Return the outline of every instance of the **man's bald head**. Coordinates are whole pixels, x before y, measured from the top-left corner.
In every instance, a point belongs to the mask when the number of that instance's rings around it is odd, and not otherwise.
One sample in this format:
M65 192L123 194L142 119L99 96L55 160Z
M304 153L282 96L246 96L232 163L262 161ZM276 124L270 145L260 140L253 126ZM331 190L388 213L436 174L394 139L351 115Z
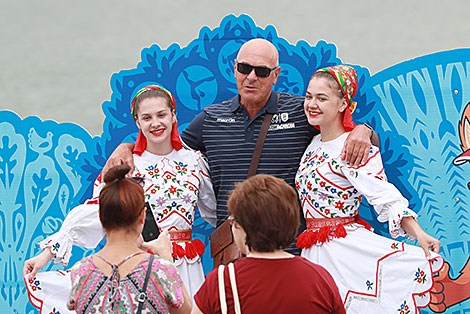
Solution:
M270 61L269 67L273 67L278 66L279 62L279 54L277 48L270 42L264 39L260 38L256 38L248 41L242 45L239 51L237 56L237 60L243 59L244 55L249 54L256 53L262 55Z
M276 83L280 72L279 61L279 53L275 46L270 42L264 39L256 38L249 41L243 44L238 53L235 63L235 76L240 97L240 102L247 110L251 116L258 112L267 102L271 94L272 88ZM260 67L267 68L270 72L267 77L262 76L258 77L253 69L249 74L240 73L237 69L238 64L245 64L245 66Z

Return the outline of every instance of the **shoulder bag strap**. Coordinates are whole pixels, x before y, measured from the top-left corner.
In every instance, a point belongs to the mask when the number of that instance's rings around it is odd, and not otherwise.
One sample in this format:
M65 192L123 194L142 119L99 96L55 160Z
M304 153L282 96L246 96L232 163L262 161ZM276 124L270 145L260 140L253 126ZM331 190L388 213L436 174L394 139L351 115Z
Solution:
M273 114L271 113L266 113L265 117L262 123L259 133L255 148L253 153L252 158L248 172L247 178L252 176L255 175L257 170L260 158L264 143Z
M141 314L143 305L144 302L147 297L147 295L146 291L149 279L150 274L154 259L154 255L152 254L151 254L145 279L142 290L138 297L138 303L139 301L138 309L136 313L137 314Z
M224 282L224 268L225 266L223 264L218 267L218 276L219 296L221 309L221 313L223 314L227 314L227 307L225 291Z
M239 297L238 292L235 275L234 265L233 263L229 263L228 266L229 273L234 303L234 307L235 311L236 314L241 314L241 310Z
M227 266L229 271L230 283L232 290L234 305L235 314L241 314L241 310L238 292L235 275L234 264L230 262ZM224 282L224 270L225 266L221 264L218 268L218 276L219 294L221 310L221 314L227 314L228 312L226 298Z

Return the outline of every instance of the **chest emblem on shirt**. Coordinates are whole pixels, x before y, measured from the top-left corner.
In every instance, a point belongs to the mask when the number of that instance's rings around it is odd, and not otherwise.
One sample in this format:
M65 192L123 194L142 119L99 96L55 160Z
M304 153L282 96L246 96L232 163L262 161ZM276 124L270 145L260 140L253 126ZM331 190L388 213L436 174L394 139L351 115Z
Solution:
M274 114L272 118L271 123L275 124L278 123L283 123L287 122L289 118L289 114L286 112L284 113Z
M217 122L228 123L234 123L237 121L233 118L217 118Z
M289 119L289 114L286 112L282 113L281 113L273 115L269 129L270 130L279 130L295 128L295 123L286 123Z

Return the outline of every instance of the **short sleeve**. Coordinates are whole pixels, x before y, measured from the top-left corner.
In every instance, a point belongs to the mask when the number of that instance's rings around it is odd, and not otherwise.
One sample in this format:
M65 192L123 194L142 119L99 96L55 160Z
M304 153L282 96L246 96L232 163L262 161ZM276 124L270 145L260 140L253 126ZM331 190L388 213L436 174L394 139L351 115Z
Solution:
M216 313L218 308L220 310L220 304L218 290L218 277L217 270L213 270L207 275L206 279L203 284L194 297L194 301L197 305L200 310L204 313Z
M164 292L165 300L167 304L174 308L180 308L183 304L184 300L183 291L183 284L180 276L176 268L173 263L164 259L156 257L152 266L152 273L153 281L159 283L159 284Z
M341 169L343 174L360 193L365 196L367 200L374 208L378 214L378 221L383 222L388 222L390 235L395 238L399 236L407 236L411 239L415 239L411 235L407 234L401 227L401 221L403 217L410 216L416 218L417 214L408 208L408 200L404 198L396 187L392 184L388 182L383 166L379 149L375 146L371 146L368 160L364 165L357 167L352 167L341 160Z
M327 270L322 267L322 278L324 279L326 288L327 287L329 287L331 298L332 313L342 314L346 314L345 309L337 286L336 283L331 275Z
M82 273L84 269L88 270L87 264L85 259L82 259L75 264L71 269L71 290L68 298L66 303L69 310L77 310L77 295L86 277Z
M203 142L203 125L205 117L205 112L203 111L197 115L181 134L181 138L184 144L192 149L204 152L206 151L205 146Z

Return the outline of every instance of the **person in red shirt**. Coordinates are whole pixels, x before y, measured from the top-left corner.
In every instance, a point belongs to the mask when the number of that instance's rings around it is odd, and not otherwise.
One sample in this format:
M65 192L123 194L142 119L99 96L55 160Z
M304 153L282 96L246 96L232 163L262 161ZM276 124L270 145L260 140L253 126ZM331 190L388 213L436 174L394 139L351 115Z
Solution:
M220 304L227 305L227 313L241 312L246 313L346 313L336 285L330 274L322 267L300 257L292 255L282 250L293 242L299 225L299 207L294 189L281 179L268 175L256 175L237 185L228 202L232 232L236 244L246 256L234 263L236 285L231 284L228 267L223 268L225 297L220 297L218 271L215 270L208 274L205 282L196 295L192 313L224 313ZM237 292L234 297L234 286ZM239 311L235 310L238 303Z

